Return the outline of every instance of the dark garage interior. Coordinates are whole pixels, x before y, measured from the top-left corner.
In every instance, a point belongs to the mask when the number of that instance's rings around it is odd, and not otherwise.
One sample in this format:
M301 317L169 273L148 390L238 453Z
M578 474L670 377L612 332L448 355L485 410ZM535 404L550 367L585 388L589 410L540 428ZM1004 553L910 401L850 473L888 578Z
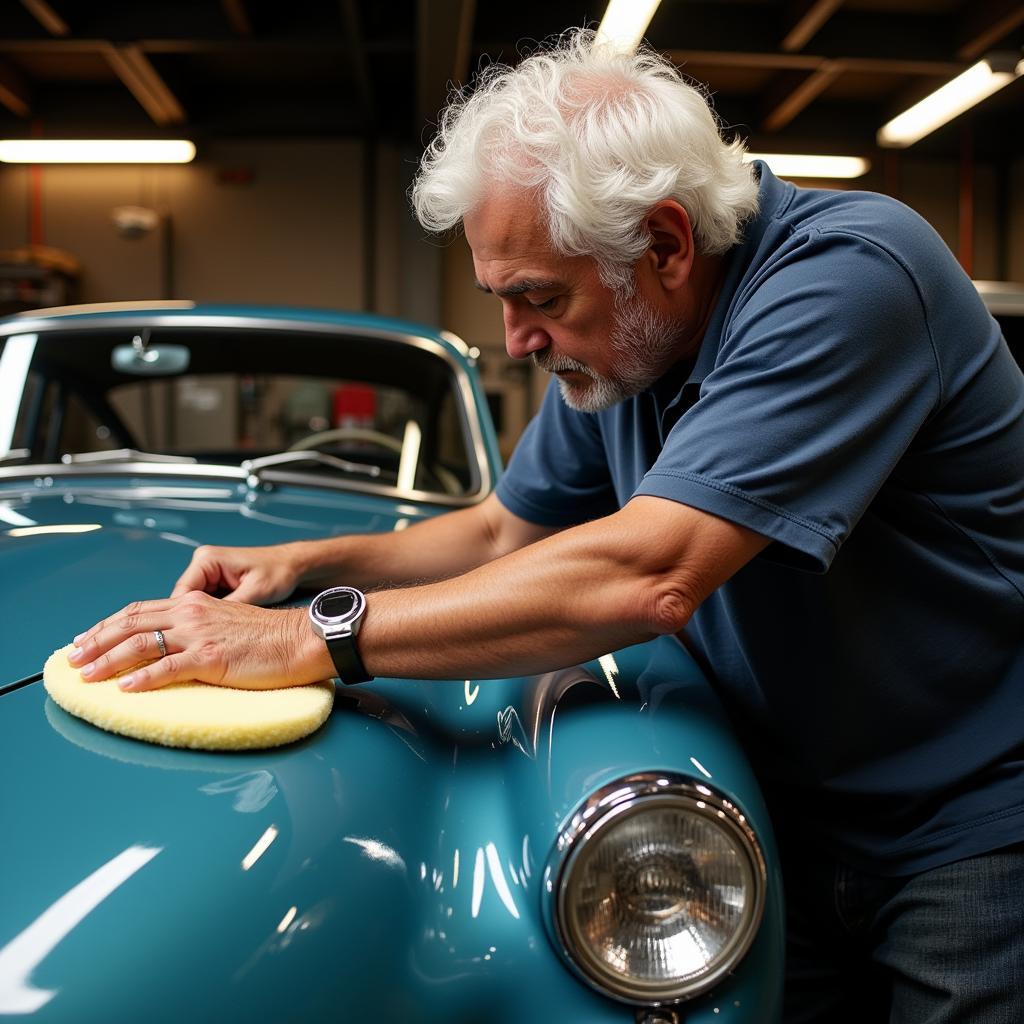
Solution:
M374 311L442 325L477 345L507 454L538 400L524 368L503 358L500 318L493 302L473 289L465 243L426 241L410 217L403 194L449 89L470 83L475 68L508 62L570 26L599 23L605 5L525 0L512 6L463 0L405 0L384 4L332 0L109 3L35 0L5 4L0 19L0 138L188 138L198 147L195 162L181 166L0 165L0 249L9 254L37 244L62 251L75 265L73 302L171 298L226 302L262 301ZM849 155L867 160L868 170L853 180L794 179L809 184L880 191L905 201L930 221L974 279L1024 281L1024 136L1024 81L1018 80L907 148L880 148L875 135L885 121L987 55L1020 55L1024 34L1024 6L1003 0L850 0L789 3L781 0L663 0L645 37L709 91L720 120L756 152ZM0 280L8 310L63 302L32 300L28 284L11 297L19 271L7 265ZM142 232L116 224L115 211L134 207L150 211L154 223Z
M0 1007L17 1024L364 1020L412 1024L1024 1024L1024 1L1007 0L0 0Z

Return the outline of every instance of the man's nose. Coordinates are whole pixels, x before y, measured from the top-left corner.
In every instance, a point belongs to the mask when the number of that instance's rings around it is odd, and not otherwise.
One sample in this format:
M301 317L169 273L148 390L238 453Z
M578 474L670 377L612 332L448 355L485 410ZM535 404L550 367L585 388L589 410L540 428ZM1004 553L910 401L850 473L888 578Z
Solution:
M533 353L547 348L550 344L550 338L545 328L507 306L504 311L504 323L507 353L512 359L525 359Z

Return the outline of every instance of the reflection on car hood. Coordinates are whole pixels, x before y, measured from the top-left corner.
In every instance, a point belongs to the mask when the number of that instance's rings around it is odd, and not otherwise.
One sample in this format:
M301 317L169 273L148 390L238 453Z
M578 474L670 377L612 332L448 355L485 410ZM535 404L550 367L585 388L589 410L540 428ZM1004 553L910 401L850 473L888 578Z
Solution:
M376 498L293 489L251 495L243 488L205 483L154 483L121 478L113 484L79 478L42 487L8 485L0 490L0 656L0 686L39 672L47 656L84 629L135 600L166 597L199 544L261 545L342 533L390 530L402 519L422 518L423 510Z

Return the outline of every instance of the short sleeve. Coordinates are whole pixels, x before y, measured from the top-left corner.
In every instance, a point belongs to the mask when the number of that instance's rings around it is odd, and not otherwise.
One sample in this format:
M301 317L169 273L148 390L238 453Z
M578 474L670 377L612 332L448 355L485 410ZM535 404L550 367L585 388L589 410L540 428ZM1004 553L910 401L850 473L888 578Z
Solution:
M574 525L615 512L618 507L599 425L593 415L574 411L565 404L558 393L557 382L552 379L538 413L526 428L496 489L497 497L511 512L528 521L544 526L561 527Z
M737 296L723 333L716 362L701 384L698 400L675 423L659 456L634 493L670 498L736 522L779 542L766 550L767 557L823 572L941 400L939 371L922 302L909 270L878 244L846 231L817 231L789 241L780 254Z

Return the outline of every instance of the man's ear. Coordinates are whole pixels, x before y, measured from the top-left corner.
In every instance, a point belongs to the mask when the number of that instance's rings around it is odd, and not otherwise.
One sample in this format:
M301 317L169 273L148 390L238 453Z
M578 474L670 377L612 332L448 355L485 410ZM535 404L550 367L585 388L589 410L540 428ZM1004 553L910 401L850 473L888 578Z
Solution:
M648 214L645 223L652 240L645 257L651 270L658 278L663 288L674 291L687 283L692 269L694 250L691 225L686 210L675 200L667 199L656 204Z

